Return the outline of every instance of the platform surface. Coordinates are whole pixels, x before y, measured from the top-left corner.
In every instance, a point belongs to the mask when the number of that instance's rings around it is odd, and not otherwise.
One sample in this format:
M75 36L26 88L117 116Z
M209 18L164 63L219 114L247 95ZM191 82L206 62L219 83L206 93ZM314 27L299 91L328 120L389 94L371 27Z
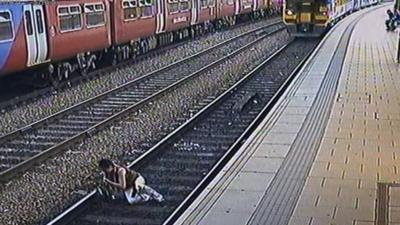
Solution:
M332 111L329 117L329 121L318 152L295 210L289 224L294 225L310 224L314 225L325 224L374 225L376 220L377 182L400 182L400 68L395 59L396 55L398 33L386 32L382 22L386 12L387 6L366 15L356 26L349 44L339 85ZM399 208L391 207L391 210L397 211L397 215L391 215L388 224L400 224L400 205L398 197L396 205L390 204Z
M377 183L381 181L387 182L400 181L400 67L395 61L398 33L387 33L383 28L386 6L367 9L350 15L336 26L332 34L328 35L300 74L293 82L280 100L262 123L231 160L175 224L227 225L256 224L281 224L304 225L341 224L345 225L364 224L374 224L376 217L375 202L377 198ZM391 198L387 202L391 225L400 224L400 188L388 188L389 195L398 195L399 199ZM336 79L329 77L335 62L343 66ZM346 40L346 34L350 34L348 47ZM352 23L354 30L350 29Z

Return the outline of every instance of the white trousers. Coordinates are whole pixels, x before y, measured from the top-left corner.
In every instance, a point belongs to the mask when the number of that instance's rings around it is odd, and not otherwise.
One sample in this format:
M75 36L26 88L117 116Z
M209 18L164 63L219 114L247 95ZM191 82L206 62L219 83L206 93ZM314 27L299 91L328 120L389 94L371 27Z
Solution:
M136 195L132 195L133 191L134 191L133 188L128 189L124 191L125 195L126 198L129 204L131 204L148 201L152 199L161 199L162 195L150 187L145 184L145 179L141 176L139 176L135 181L135 187L137 191Z

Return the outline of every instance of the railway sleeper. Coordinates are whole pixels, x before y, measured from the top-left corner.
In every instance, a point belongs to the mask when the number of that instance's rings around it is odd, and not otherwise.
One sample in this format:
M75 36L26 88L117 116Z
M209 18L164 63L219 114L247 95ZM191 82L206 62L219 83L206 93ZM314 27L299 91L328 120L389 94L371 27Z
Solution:
M53 134L56 131L62 131L66 130L71 131L75 131L77 132L82 131L87 129L87 126L79 126L67 125L55 124L51 124L47 126L51 131L52 132L40 132L47 135Z
M151 90L154 88L150 86L148 86L152 84L152 80L151 79L147 79L132 86L126 87L125 91L122 92L123 94L126 93L130 94L128 93L136 92L136 90L142 91L145 92L145 91L150 89Z
M96 112L107 113L105 114L114 113L116 110L117 112L117 110L104 107L105 106L97 105L93 105L95 106L90 106L92 107L88 108L88 111Z
M26 160L30 158L30 157L25 156L25 157L9 155L5 156L0 155L0 164L10 164L15 165Z
M203 167L207 168L214 163L210 161L199 161L196 159L186 159L188 158L182 159L163 159L165 158L157 160L157 163L159 163L161 167L165 167L173 165L180 168L184 168L193 166L200 167L200 166Z
M161 77L150 78L142 83L137 84L137 86L144 90L151 90L155 88L162 87L163 87L175 81L176 79L171 78L169 79L168 80L161 76ZM164 79L159 79L162 78Z
M109 117L109 115L100 115L102 114L92 115L89 114L85 115L80 114L76 115L72 116L74 117L69 117L66 119L71 120L88 121L92 121L98 123L102 121L103 121ZM91 126L86 126L86 128L90 127Z
M127 105L117 104L112 104L101 102L99 103L97 103L92 106L94 107L107 108L118 109L116 110L121 110L127 107Z
M192 152L192 155L185 154L187 155L181 154L175 154L172 152L171 152L168 154L162 155L165 157L172 157L179 161L191 160L191 158L195 157L197 160L202 161L211 161L215 159L216 155L215 153L210 155L209 157L202 157L195 154L195 150L190 152ZM182 152L181 150L180 152ZM194 154L196 155L193 155Z
M38 135L34 134L29 134L31 135L26 135L25 134L24 139L27 139L37 141L42 141L44 142L49 141L60 142L66 139L64 137L56 136L47 136L39 134Z
M0 148L0 154L4 156L11 155L23 157L28 156L30 156L41 152L41 151L29 149L23 149L5 148Z
M92 121L88 121L72 120L63 119L59 121L58 124L65 125L63 124L70 126L78 125L79 126L87 126L85 127L92 126L98 124L97 122Z
M232 123L232 118L226 118L226 120L224 121L219 121L219 124L218 121L207 121L208 124L211 123L217 124L213 126L217 126L218 124L218 127L209 128L205 123L204 126L198 127L196 127L196 131L201 132L206 132L207 130L211 132L219 131L220 133L222 130L222 134L230 133L235 132L235 131L231 129L227 129L227 125L231 127L233 126L228 124ZM246 128L247 126L247 124L243 123L236 123L235 125L234 123L235 129L239 129Z
M151 82L153 84L157 86L164 86L169 83L172 83L176 81L176 79L169 77L158 77L154 78Z
M78 111L78 115L87 116L102 116L106 113L102 112L95 112L90 110L92 109L88 109L86 110L82 110ZM111 113L107 113L107 114L112 115Z
M108 118L107 114L106 116L100 115L70 115L66 118L69 120L78 120L83 121L87 120L94 121L102 121L107 118Z
M11 142L6 144L6 147L14 148L18 149L21 148L25 148L42 149L46 149L51 147L55 145L57 143L51 142L39 142L33 141L19 140L15 140Z
M127 88L123 91L121 91L117 93L114 94L113 97L124 98L130 99L136 97L137 97L138 94L144 94L144 92L138 85L134 85L134 86Z
M180 193L187 193L189 194L192 190L193 188L189 186L185 185L174 186L172 187L169 185L164 183L162 184L156 184L158 185L154 187L161 192L162 192L163 196L168 198L168 201L172 201L177 200L178 202L178 199L173 196L171 196L171 193L179 192ZM151 184L150 186L152 186Z
M219 127L208 129L206 127L202 127L194 129L194 131L204 134L215 135L230 135L236 133L235 130L229 129L229 130L224 126L219 126ZM226 125L227 124L231 121L227 121Z
M106 105L112 107L127 107L133 104L135 102L119 101L114 101L107 99L106 100L102 100L100 104L102 105Z
M187 168L181 169L177 168L173 169L167 168L162 168L166 170L162 172L169 173L179 173L183 175L184 176L196 176L194 177L204 176L204 171L206 170L195 170L191 168ZM156 167L151 167L153 168L146 168L145 171L146 173L151 174L160 172L157 170L160 168Z
M130 99L128 100L136 102L138 101L144 98L142 97L147 95L147 94L143 92L136 92L134 93L125 94L121 94L119 93L114 95L113 98L120 98L125 100Z
M226 113L230 111L229 109L231 108L227 107L226 106L226 110L217 110L219 111L215 112L215 115L210 116L212 117L207 117L207 121L210 121L214 123L214 122L218 122L222 121L227 120L226 115Z
M141 96L143 94L145 92L136 85L132 87L123 88L125 89L123 90L121 90L115 93L113 93L108 96L106 96L105 100L108 99L116 99L127 100L131 101L131 100Z
M130 94L131 98L132 98L137 101L154 94L159 88L149 89L143 90L145 89L139 88L138 88L137 92L133 92Z
M126 98L120 97L108 96L110 97L106 97L108 98L102 101L108 101L116 103L132 104L132 99L130 98Z
M199 148L195 148L194 150L190 151L180 151L166 152L164 156L170 157L171 156L192 156L193 158L193 155L202 159L213 158L215 157L215 155L214 151L211 150L211 151L206 148L204 149L199 146Z
M0 164L0 171L4 171L12 167L12 165L10 164Z
M68 115L65 119L71 120L75 120L82 121L82 120L87 121L94 121L96 122L101 121L108 117L113 115L113 113L109 112L103 113L105 112L99 112L95 113L92 111L86 111L89 113L81 115L83 114L81 113L85 111L81 111L77 114Z
M67 137L71 137L77 134L75 133L77 132L67 129L60 130L56 130L42 129L44 130L39 130L38 133L42 135L50 136L50 135L54 136ZM86 127L85 129L87 129Z
M122 200L120 204L120 202L114 204L106 203L108 202L103 203L99 203L101 204L101 208L103 212L110 212L115 211L115 208L120 208L122 209L117 211L122 212L117 214L122 217L127 216L131 216L131 212L127 210L126 209L127 205L129 204ZM131 206L133 208L132 212L139 213L139 215L151 209L152 213L163 213L164 209L161 207L153 207L159 205L161 205L155 202L149 202L145 204L138 204ZM91 215L95 215L94 213ZM125 211L126 213L123 212ZM142 215L145 216L147 215Z
M189 134L188 137L191 140L196 140L196 136L198 140L197 141L197 142L202 143L206 146L217 144L225 144L232 143L232 139L233 140L237 139L231 135L233 133L229 134L221 134L206 132L197 132L197 134ZM200 140L198 137L201 135L202 137ZM202 138L204 141L202 142L200 142ZM210 138L214 139L213 140L208 139ZM217 139L219 140L215 140L215 139Z
M147 181L156 180L158 181L158 184L165 184L165 185L169 184L171 187L176 186L180 186L195 187L201 177L189 177L191 176L185 177L178 176L170 177L165 177L166 173L160 173L156 174L148 174L146 177Z
M213 152L220 151L221 148L227 148L230 146L230 142L222 142L218 140L213 140L205 138L197 138L200 136L193 134L188 134L185 138L186 141L191 142L195 144L199 145L200 148L198 148L208 152ZM184 149L185 145L184 147L183 143L178 143L173 146L177 145L176 146Z

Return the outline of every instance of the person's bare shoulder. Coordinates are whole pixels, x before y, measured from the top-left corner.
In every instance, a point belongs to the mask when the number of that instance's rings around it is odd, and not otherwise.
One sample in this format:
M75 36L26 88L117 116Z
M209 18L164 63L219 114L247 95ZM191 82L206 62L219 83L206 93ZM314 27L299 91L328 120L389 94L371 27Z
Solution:
M119 175L125 175L126 174L126 170L122 167L119 167L118 172Z

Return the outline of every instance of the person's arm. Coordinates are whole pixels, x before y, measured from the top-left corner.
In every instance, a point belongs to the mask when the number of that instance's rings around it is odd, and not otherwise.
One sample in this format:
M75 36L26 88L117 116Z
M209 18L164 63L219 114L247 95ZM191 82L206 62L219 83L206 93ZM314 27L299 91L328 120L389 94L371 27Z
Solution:
M114 182L106 178L104 179L105 181L106 182L114 187L124 190L125 190L126 186L126 181L125 183L126 178L125 180L126 173L125 169L120 169L118 172L118 178L119 182L120 183Z

